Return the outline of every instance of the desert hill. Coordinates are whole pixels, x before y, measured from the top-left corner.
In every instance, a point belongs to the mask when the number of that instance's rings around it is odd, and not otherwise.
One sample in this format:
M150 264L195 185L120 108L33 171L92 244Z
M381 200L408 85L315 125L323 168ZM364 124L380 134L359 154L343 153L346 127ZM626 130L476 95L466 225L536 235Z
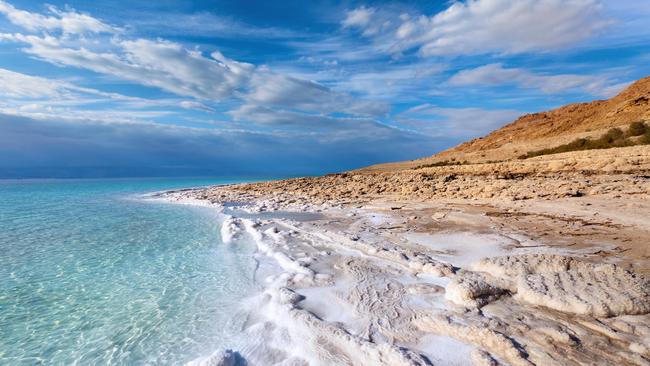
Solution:
M645 77L633 83L618 95L610 99L571 104L549 111L524 115L513 122L483 137L477 138L430 157L404 162L377 165L361 169L365 172L374 171L386 171L406 169L448 161L479 163L510 160L534 150L554 147L582 137L598 137L614 126L623 128L636 121L650 121L650 77Z

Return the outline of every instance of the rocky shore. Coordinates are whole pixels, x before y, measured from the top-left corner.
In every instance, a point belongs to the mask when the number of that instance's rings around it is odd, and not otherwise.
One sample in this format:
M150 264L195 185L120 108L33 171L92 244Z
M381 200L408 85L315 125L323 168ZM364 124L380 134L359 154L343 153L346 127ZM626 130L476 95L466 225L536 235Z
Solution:
M237 350L248 364L317 365L339 364L396 365L650 365L650 251L647 240L650 229L650 149L646 146L539 157L525 164L511 162L400 170L392 172L351 172L320 177L216 187L167 193L166 198L173 201L197 200L222 207L226 216L224 241L234 245L247 240L257 244L260 260L268 260L270 269L259 273L266 290L254 308L262 309L245 331L267 331L269 341L261 348ZM284 343L272 341L280 335Z

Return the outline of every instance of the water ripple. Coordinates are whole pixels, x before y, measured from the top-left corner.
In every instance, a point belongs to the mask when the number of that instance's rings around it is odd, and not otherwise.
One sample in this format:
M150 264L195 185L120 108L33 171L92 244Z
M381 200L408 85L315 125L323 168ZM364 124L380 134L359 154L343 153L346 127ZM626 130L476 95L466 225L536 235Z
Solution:
M206 183L145 180L141 181L90 181L0 184L0 344L0 364L23 365L50 364L179 364L232 344L243 319L237 316L237 302L254 290L252 248L221 245L217 215L209 209L144 202L122 198L137 193Z

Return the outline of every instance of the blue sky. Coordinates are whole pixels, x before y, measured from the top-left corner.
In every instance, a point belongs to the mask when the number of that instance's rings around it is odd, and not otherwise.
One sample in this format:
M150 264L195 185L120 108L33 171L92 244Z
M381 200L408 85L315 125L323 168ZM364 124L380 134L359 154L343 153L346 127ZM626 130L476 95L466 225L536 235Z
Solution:
M635 79L650 75L650 5L645 1L617 0L491 0L408 2L200 1L58 2L0 1L0 177L57 177L190 175L249 176L313 174L349 169L375 163L427 156L465 140L485 134L525 113L544 110L568 103L611 97Z

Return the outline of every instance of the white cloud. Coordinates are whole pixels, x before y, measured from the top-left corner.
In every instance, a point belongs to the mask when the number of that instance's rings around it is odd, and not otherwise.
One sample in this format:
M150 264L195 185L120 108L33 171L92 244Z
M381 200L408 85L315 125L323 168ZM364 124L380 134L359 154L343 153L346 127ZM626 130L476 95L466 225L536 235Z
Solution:
M376 11L372 8L361 7L347 12L346 17L342 22L343 27L366 27L370 23L372 15Z
M4 38L29 44L24 51L54 64L83 68L165 90L180 96L194 97L199 101L180 101L176 105L182 108L213 112L213 108L206 105L204 101L218 101L224 99L233 99L244 104L230 114L238 121L281 127L296 125L314 126L314 115L322 114L318 120L323 123L332 122L333 126L340 125L337 120L326 116L334 114L343 114L353 116L381 116L388 113L389 107L386 103L358 99L345 93L339 93L319 83L272 72L266 68L257 68L253 65L232 60L215 51L208 57L197 51L187 49L179 44L162 40L113 40L113 52L96 52L86 48L74 48L66 46L66 41L49 36L14 34L4 36ZM288 118L295 118L290 123Z
M364 133L371 134L377 132L374 130L384 130L388 127L379 124L369 119L363 118L336 117L320 114L313 114L281 109L276 109L263 106L246 104L241 106L236 110L229 112L236 121L246 121L276 128L297 128L312 132L325 130L337 132L364 129Z
M31 76L4 69L0 69L0 95L9 98L28 98L59 97L66 88L66 85L59 82L55 82L51 80L43 78Z
M337 113L344 113L353 115L372 116L385 115L388 111L388 105L384 103L371 101L359 100L347 94L339 93L316 82L300 79L285 75L268 72L260 72L253 77L251 85L251 92L245 95L244 99L247 104L300 110L326 114Z
M593 95L607 97L609 97L621 90L627 84L613 84L605 78L595 76L571 74L549 75L536 74L521 68L505 68L499 63L485 65L474 69L462 70L449 79L449 84L458 86L473 85L482 85L493 86L513 83L525 88L531 88L538 89L545 93L552 94L574 89L578 89Z
M117 32L117 28L110 26L95 18L85 14L79 13L73 10L62 11L53 6L49 6L48 10L52 14L48 16L17 9L7 2L0 0L0 13L4 14L12 23L16 25L31 31L61 31L64 35L75 34L111 32Z
M359 8L348 11L345 18L341 23L344 28L357 28L362 30L364 36L371 36L379 33L384 28L390 25L390 20L380 21L379 22L376 16L376 9L364 7L359 7Z
M63 66L71 66L86 69L157 88L179 95L205 100L218 100L232 97L236 89L246 86L249 78L255 69L254 65L235 61L224 56L219 51L207 56L196 50L190 50L178 43L162 40L108 38L66 37L56 37L45 31L61 28L63 33L78 34L87 31L99 32L109 30L107 26L91 17L71 11L65 12L50 8L55 16L50 17L17 9L7 3L0 0L0 10L13 22L29 30L42 32L42 34L0 34L0 39L28 44L24 52L48 62Z
M179 104L180 107L185 109L198 110L206 112L215 112L214 108L208 106L202 103L195 101L181 101Z
M131 70L135 70L139 73L147 71L158 80L149 80L149 84L180 95L192 96L201 99L210 99L215 100L230 97L235 89L239 88L246 83L254 69L253 65L232 60L225 57L220 52L213 52L210 58L205 57L199 52L185 49L179 44L167 41L153 41L141 39L131 41L122 41L120 45L125 53L122 60L124 65L129 66L124 71L123 77L142 82L142 76L132 74Z
M0 109L3 113L40 119L53 118L73 120L88 119L119 122L149 119L168 115L178 107L207 112L214 112L212 108L196 101L163 98L154 100L101 91L96 89L82 87L66 81L28 75L0 68ZM92 108L84 109L84 107L100 104L112 106L108 110Z
M469 0L465 2L455 2L445 10L432 16L421 15L413 16L402 14L392 14L396 26L386 27L386 14L370 13L363 7L348 13L344 21L362 29L365 36L375 36L377 32L373 31L379 23L386 31L376 36L378 46L395 55L410 49L418 49L421 56L460 55L469 55L491 53L517 53L533 51L546 51L564 48L590 37L610 23L601 16L601 6L597 0Z
M355 116L379 116L388 113L388 105L380 102L360 100L350 95L335 91L319 83L272 72L267 68L229 59L217 51L207 55L196 49L190 49L178 43L160 39L154 40L140 38L124 39L122 35L72 36L54 36L45 31L48 25L30 27L41 34L0 34L0 39L25 44L24 52L42 60L61 66L77 67L163 90L179 96L195 98L197 101L182 101L177 103L177 107L197 109L209 112L214 110L205 102L235 102L276 110L290 110L302 113L295 116L319 114L341 114ZM42 15L20 11L25 17L45 21ZM232 114L243 117L245 113Z
M484 135L496 129L513 120L523 113L515 110L493 110L478 108L446 108L428 104L424 104L412 108L398 115L397 118L402 124L413 128L421 133L439 137L443 136L454 137L460 139L466 139L473 138Z
M408 100L412 100L431 89L431 85L434 79L438 78L446 66L439 64L433 64L429 62L418 63L411 63L403 65L391 65L387 67L382 65L371 71L365 71L372 69L364 64L364 70L346 75L340 78L334 85L343 90L348 90L361 93L370 97L388 101Z
M90 88L81 87L66 81L35 76L20 73L6 69L0 68L0 94L5 100L10 99L14 102L24 101L45 100L51 103L81 104L95 102L98 100L94 99L88 99L99 97L108 100L136 103L156 104L161 102L135 97L126 96L116 93L109 93Z
M36 120L47 121L55 120L73 122L86 122L90 121L108 124L154 124L154 119L174 113L167 111L155 111L149 110L145 111L123 110L116 111L108 110L96 111L98 110L87 110L63 106L51 105L40 103L35 103L19 105L0 103L0 114L12 115L16 116L32 118Z
M55 64L82 68L165 90L181 96L187 96L207 100L216 100L231 97L234 90L245 84L253 71L255 66L229 59L217 52L212 53L210 58L203 56L200 52L187 49L177 43L161 40L154 41L143 39L113 41L114 52L96 52L84 47L76 48L67 45L66 41L49 36L43 36L16 34L10 35L4 34L2 38L26 43L30 46L24 51L44 60Z
M350 42L350 40L340 35L326 37L317 41L309 40L293 40L286 42L287 45L297 50L297 53L306 57L317 57L332 60L336 60L339 64L341 61L348 62L364 62L372 58L381 59L385 58L384 50L376 44L371 44L368 42L358 43L360 42Z

